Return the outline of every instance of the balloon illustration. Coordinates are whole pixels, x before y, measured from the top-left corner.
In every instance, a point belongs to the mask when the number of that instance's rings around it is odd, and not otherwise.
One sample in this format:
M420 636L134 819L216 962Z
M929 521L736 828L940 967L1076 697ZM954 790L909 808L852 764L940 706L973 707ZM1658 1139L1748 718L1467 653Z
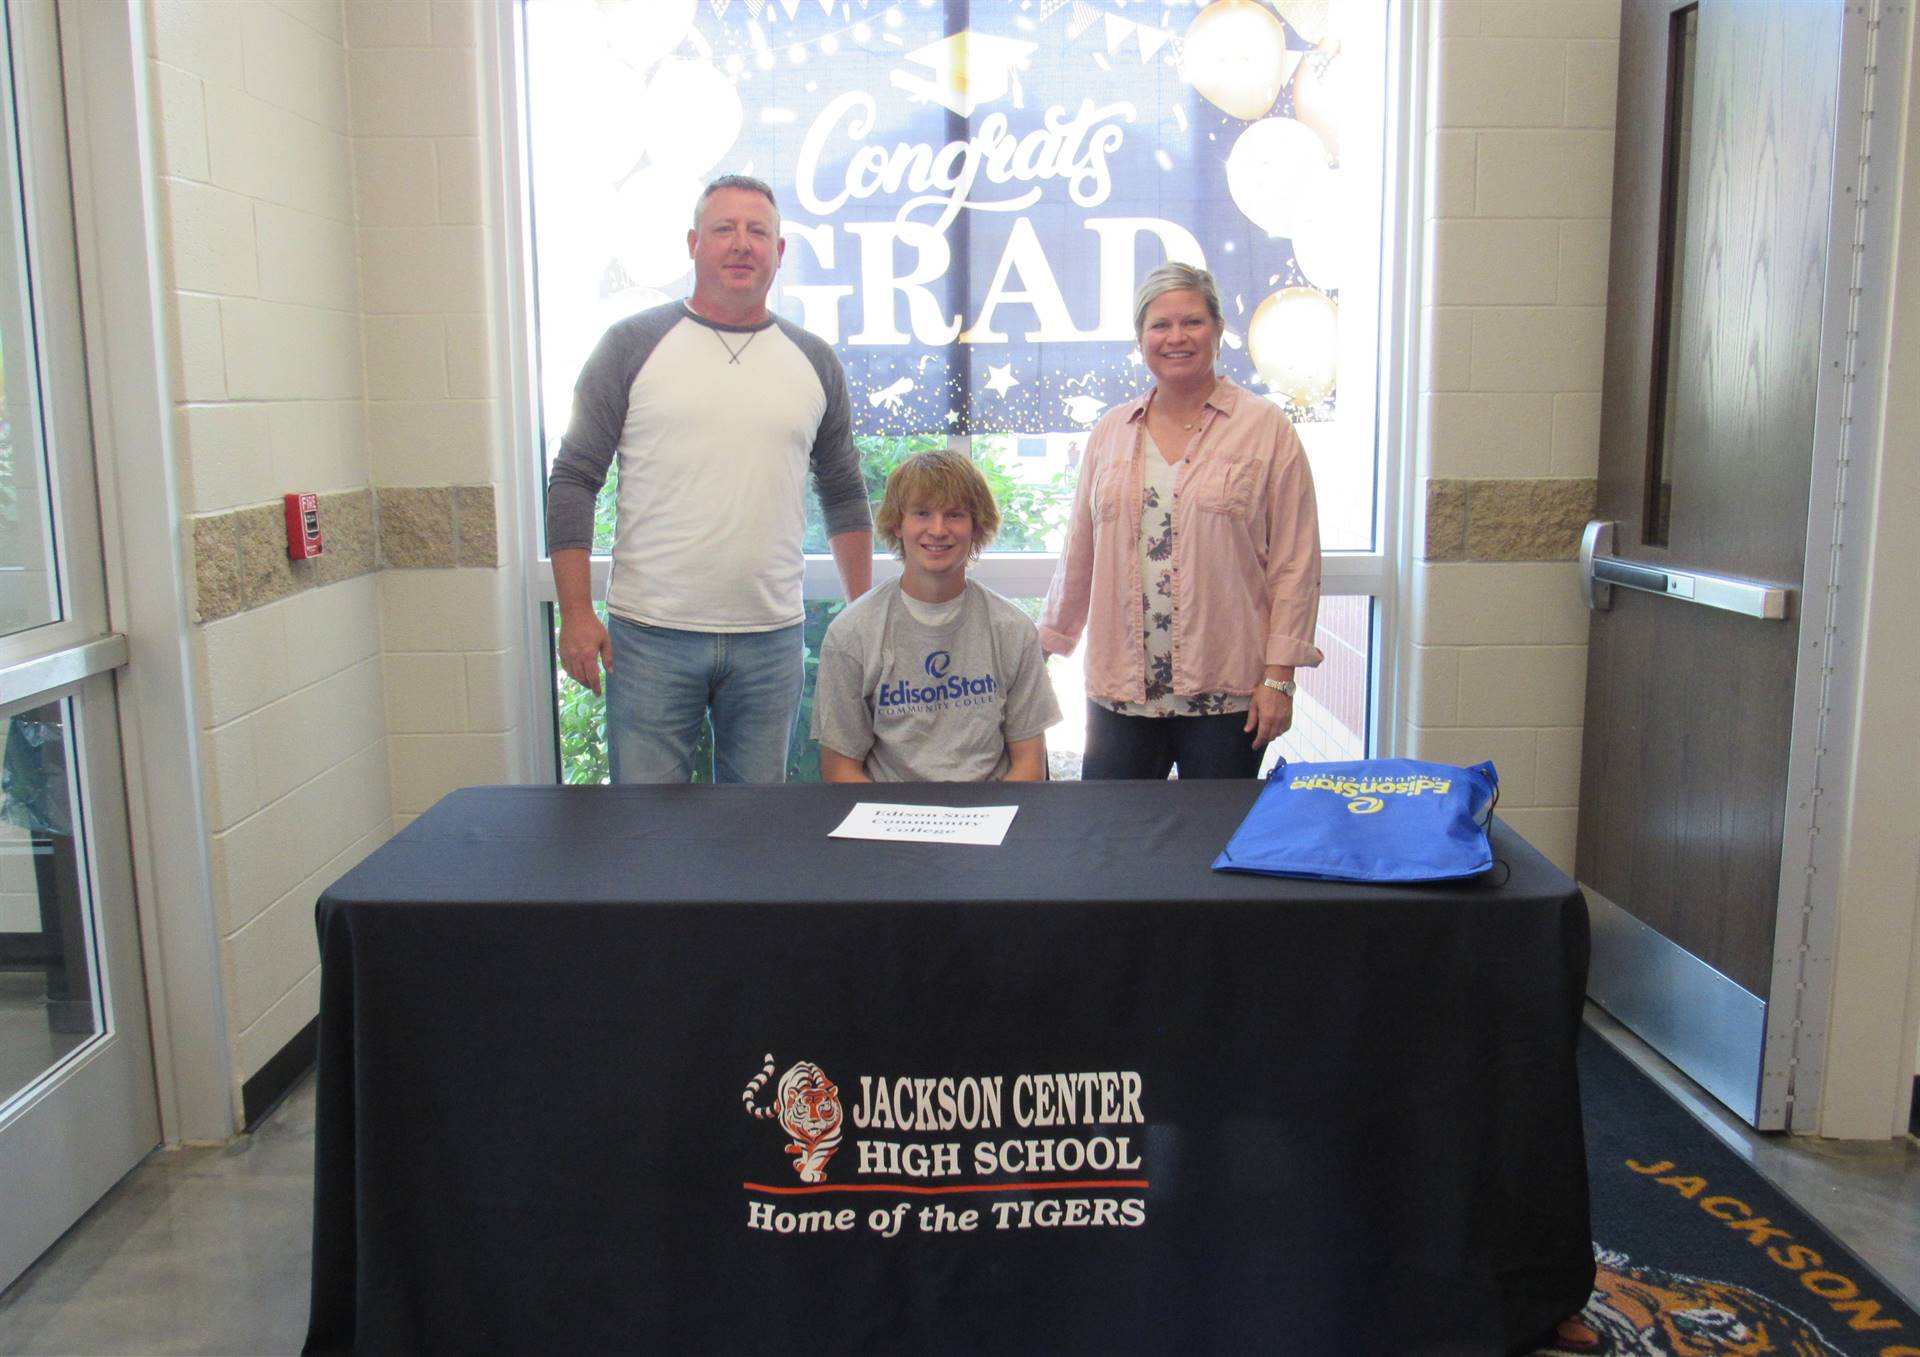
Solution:
M1317 45L1322 43L1329 33L1333 17L1331 0L1276 0L1277 7L1290 26L1304 39Z
M607 39L616 54L637 70L643 71L655 61L673 51L684 39L693 22L696 0L598 0L598 9Z
M1297 406L1313 406L1326 398L1335 389L1338 340L1338 304L1315 288L1293 287L1273 293L1256 308L1247 329L1248 350L1258 372L1270 388Z
M1304 197L1295 213L1289 238L1298 270L1311 282L1324 292L1340 287L1350 245L1351 238L1339 193L1340 172L1330 170L1311 195Z
M1228 190L1237 208L1271 235L1293 237L1305 203L1330 192L1329 173L1324 145L1313 131L1292 118L1272 117L1253 122L1236 139L1226 163Z
M635 172L617 192L613 222L613 249L631 284L661 289L681 278L692 268L687 243L694 206L702 185L663 167L649 166Z
M1317 134L1324 144L1330 157L1337 161L1340 157L1342 117L1349 93L1345 76L1347 64L1341 61L1338 42L1324 45L1301 61L1294 75L1291 87L1294 117Z
M1272 108L1299 58L1287 50L1284 30L1272 11L1253 0L1216 0L1193 19L1185 36L1182 69L1185 78L1206 98L1228 115L1243 119L1260 118Z
M701 61L672 59L661 62L647 85L642 116L650 134L648 144L652 162L691 177L702 177L725 157L738 137L745 116L735 84L711 65Z

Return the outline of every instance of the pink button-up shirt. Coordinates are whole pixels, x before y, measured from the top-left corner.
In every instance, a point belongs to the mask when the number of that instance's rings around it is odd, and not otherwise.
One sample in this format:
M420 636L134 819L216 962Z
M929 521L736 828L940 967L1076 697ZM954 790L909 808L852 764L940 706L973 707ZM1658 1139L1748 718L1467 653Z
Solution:
M1266 666L1314 666L1324 657L1313 643L1320 591L1321 564L1316 504L1309 465L1291 423L1278 407L1222 376L1210 397L1178 471L1173 507L1173 678L1175 693L1249 695L1260 683ZM1049 653L1070 653L1087 632L1086 687L1093 698L1136 702L1145 700L1144 607L1138 537L1142 508L1144 429L1152 393L1108 411L1094 428L1083 460L1066 540L1038 628Z

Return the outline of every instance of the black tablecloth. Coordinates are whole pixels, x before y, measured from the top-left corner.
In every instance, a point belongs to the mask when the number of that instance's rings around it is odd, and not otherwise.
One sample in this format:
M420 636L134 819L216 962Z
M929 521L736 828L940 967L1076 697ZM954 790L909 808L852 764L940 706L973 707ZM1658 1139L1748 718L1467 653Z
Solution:
M1592 1271L1574 1049L1587 960L1587 912L1572 883L1502 825L1487 881L1416 887L1285 882L1207 870L1258 790L1251 781L884 788L480 788L451 795L333 886L317 910L323 961L311 1352L1105 1352L1490 1353L1517 1349L1584 1304ZM826 835L858 800L1021 807L1002 848L839 841ZM811 1186L779 1120L747 1114L774 1101L783 1072L808 1063L838 1088L842 1139ZM1074 1117L1073 1124L1021 1125L1039 1109Z

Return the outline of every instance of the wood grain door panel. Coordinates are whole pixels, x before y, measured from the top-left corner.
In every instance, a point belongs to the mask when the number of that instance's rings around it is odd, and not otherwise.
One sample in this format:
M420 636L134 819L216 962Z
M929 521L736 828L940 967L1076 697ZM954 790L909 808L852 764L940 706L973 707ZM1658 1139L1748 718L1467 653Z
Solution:
M1668 0L1626 0L1623 15L1598 515L1617 523L1616 553L1630 560L1800 587L1802 575L1826 274L1842 8L1835 0L1701 0L1697 8L1684 202L1672 201L1670 44L1679 7ZM1772 964L1799 622L1752 619L1658 596L1615 589L1612 609L1592 614L1577 869L1583 882L1756 997L1767 995ZM1661 492L1650 480L1661 452L1670 461L1671 485L1665 545L1649 515ZM1667 212L1680 210L1684 229L1668 247ZM1662 325L1662 287L1673 286Z

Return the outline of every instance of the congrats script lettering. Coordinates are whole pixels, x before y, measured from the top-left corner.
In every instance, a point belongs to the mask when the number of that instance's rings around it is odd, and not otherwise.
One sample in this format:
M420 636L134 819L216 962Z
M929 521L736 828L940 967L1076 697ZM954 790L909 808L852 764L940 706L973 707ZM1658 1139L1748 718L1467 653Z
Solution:
M804 208L821 217L832 217L851 200L910 191L918 195L901 204L895 220L904 224L925 207L940 208L930 227L943 233L964 209L1016 213L1040 201L1039 181L1065 179L1074 202L1086 208L1105 202L1113 190L1108 158L1125 140L1118 121L1133 122L1136 112L1130 103L1115 103L1097 107L1087 99L1071 117L1058 104L1047 109L1042 126L1016 139L1003 112L983 118L971 139L941 145L901 142L892 147L865 143L878 122L878 102L865 91L850 91L833 100L815 120L803 141L795 173L795 191ZM822 191L820 165L827 146L837 135L861 144L848 161L837 191ZM1036 183L1024 191L993 200L974 197L983 175L989 184Z

